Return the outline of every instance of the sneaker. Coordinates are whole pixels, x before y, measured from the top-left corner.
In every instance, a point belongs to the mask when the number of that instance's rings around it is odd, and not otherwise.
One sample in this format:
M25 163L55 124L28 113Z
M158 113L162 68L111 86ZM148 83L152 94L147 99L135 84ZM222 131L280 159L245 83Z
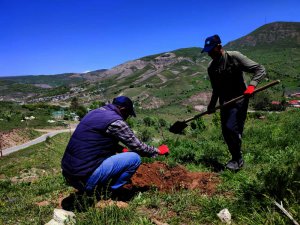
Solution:
M240 167L243 167L244 163L244 162L242 158L237 161L235 160L231 160L226 164L226 168L232 170L232 171L236 171L242 168Z

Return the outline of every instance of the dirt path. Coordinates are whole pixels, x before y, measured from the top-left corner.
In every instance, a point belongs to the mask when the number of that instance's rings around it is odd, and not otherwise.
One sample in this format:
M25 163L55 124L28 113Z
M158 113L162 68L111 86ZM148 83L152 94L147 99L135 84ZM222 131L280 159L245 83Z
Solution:
M46 133L35 139L19 145L4 149L2 149L2 156L5 156L12 153L28 147L39 143L45 141L48 137L52 137L60 133L67 132L72 132L75 130L76 126L77 125L72 125L71 128L58 130L59 129L38 129L38 131L42 132L46 132Z

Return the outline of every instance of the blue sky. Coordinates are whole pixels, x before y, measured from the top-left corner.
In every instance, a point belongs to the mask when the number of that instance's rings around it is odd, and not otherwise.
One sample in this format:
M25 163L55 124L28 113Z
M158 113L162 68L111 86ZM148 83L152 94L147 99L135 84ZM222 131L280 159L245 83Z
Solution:
M228 1L173 0L25 0L0 0L0 76L24 75L55 74L71 72L83 72L101 69L108 69L125 62L145 56L188 47L203 47L204 40L208 35L219 34L222 40L223 44L241 37L251 32L264 24L279 21L300 22L300 0L288 0L282 1L276 0Z

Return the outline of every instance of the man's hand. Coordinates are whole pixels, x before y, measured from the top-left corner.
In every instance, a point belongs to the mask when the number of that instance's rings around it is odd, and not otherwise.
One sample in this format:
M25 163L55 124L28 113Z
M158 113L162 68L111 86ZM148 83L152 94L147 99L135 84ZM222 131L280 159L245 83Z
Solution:
M122 150L123 154L124 152L128 152L130 151L126 148L123 148Z
M244 95L247 96L251 96L253 93L255 89L255 86L251 85L250 84L244 92Z
M162 145L158 147L159 150L158 154L161 155L165 155L169 154L169 149L167 145Z

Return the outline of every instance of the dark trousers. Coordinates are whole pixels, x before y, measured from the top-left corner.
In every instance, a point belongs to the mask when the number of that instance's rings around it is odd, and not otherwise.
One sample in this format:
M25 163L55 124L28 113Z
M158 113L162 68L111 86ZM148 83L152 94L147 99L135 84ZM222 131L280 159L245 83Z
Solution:
M246 119L249 100L250 99L244 99L236 103L221 110L221 119L222 133L229 150L232 156L233 161L234 160L239 160L242 156L241 146L242 144L242 136L244 125Z
M79 191L82 192L86 189L85 188L87 178L79 177L81 178L77 177L74 177L70 175L69 175L64 171L62 171L62 173L64 177L67 184L73 187Z

